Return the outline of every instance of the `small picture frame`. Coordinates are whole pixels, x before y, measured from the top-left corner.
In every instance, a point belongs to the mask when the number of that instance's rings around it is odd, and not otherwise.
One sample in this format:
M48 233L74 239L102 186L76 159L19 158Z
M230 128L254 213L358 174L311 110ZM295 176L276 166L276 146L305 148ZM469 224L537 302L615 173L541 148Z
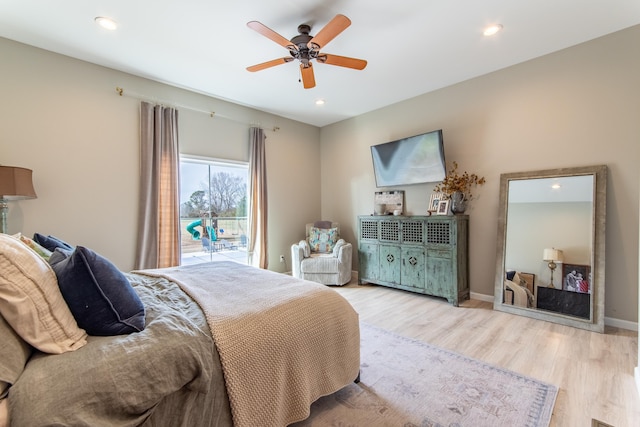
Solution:
M440 200L438 204L438 208L436 212L437 215L447 215L449 210L449 200Z
M567 291L583 293L591 293L591 277L590 266L586 265L568 264L562 264L562 289Z
M444 194L440 192L433 192L430 197L429 204L429 206L427 210L429 212L436 212L438 211L439 203L444 198Z

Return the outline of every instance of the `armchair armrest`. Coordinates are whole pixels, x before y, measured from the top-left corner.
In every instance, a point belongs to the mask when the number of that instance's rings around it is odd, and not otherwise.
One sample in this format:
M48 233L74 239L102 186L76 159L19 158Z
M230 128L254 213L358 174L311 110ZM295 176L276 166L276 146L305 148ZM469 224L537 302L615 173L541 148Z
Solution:
M301 277L301 263L305 256L305 248L300 243L296 243L291 246L292 272L292 276L299 278Z
M351 243L347 243L342 238L336 244L334 248L333 255L338 259L340 263L349 263L349 269L351 264L352 252L352 247Z

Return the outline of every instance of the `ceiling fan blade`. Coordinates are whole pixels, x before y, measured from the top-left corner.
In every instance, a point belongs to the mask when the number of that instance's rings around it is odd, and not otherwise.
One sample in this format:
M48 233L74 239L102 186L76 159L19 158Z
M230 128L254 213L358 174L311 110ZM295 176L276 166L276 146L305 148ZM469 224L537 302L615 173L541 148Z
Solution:
M283 57L285 58L280 58L272 60L262 63L247 67L247 71L254 72L266 69L275 66L279 65L293 61L294 57Z
M324 53L317 56L316 60L320 63L350 68L360 70L364 69L367 65L367 61L360 59L329 54L324 54Z
M285 38L276 32L267 27L263 24L257 21L251 21L247 23L247 26L255 31L277 43L291 51L298 51L298 47L289 40Z
M303 85L304 88L307 89L315 87L315 79L313 70L311 62L305 68L305 64L300 64L301 73Z
M322 48L348 27L351 25L351 21L345 15L338 14L307 43L308 48L318 50Z

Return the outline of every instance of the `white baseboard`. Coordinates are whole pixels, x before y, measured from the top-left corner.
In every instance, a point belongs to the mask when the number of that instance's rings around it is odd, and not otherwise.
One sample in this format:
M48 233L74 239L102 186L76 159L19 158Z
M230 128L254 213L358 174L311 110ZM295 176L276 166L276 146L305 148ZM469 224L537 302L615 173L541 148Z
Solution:
M492 302L495 300L494 299L493 295L489 295L472 292L470 292L470 296L472 300L473 299L488 302Z
M638 331L638 323L609 317L605 317L605 325L633 331Z
M604 322L606 326L610 326L633 331L638 331L638 322L633 322L609 317L605 317ZM491 295L481 294L479 293L471 292L470 296L473 299L489 302L493 302L495 298Z

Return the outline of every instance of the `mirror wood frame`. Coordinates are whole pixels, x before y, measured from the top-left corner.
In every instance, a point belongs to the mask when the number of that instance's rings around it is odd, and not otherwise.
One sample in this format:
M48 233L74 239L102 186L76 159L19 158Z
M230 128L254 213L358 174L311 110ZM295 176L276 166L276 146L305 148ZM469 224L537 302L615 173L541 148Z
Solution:
M501 311L597 332L604 333L605 258L607 165L602 165L577 167L501 174L500 179L500 194L498 220L498 236L494 298L494 310ZM591 315L589 320L563 314L512 305L503 303L503 293L505 273L505 253L507 238L507 223L509 183L514 180L582 176L594 176L593 201L591 266L592 282L592 289L590 309Z

